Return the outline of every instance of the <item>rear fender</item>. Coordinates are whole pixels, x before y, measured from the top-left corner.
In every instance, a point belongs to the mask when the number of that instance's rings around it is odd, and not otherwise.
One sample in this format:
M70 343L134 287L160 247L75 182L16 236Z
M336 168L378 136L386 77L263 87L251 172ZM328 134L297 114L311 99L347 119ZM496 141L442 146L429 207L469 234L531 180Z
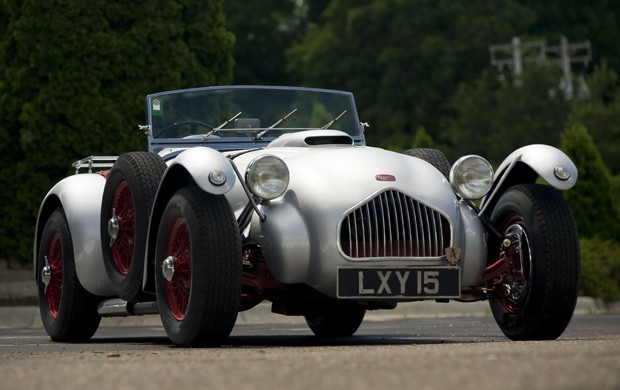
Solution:
M95 295L104 296L111 296L115 294L113 288L107 277L102 258L99 224L101 202L106 179L101 174L78 174L63 179L52 188L44 199L39 210L35 231L35 238L33 254L34 269L37 270L39 245L43 230L49 217L58 207L62 207L67 220L72 239L77 277L84 288ZM35 273L35 277L38 281L39 275Z
M154 292L154 254L160 220L164 210L170 200L179 189L187 186L196 185L204 191L214 195L223 195L229 192L234 186L236 182L236 175L231 161L220 152L210 148L202 147L194 147L179 154L169 165L161 180L151 214L148 231L143 282L143 289L148 292ZM208 177L212 171L220 171L225 175L226 179L222 185L214 185Z
M512 185L535 182L540 177L550 185L560 190L567 190L572 188L576 183L578 176L577 168L567 155L558 149L549 145L535 144L517 149L502 162L496 171L493 185L488 196L483 199L480 214L484 214L486 210L492 210L500 196ZM560 166L568 174L568 178L563 179L556 173Z

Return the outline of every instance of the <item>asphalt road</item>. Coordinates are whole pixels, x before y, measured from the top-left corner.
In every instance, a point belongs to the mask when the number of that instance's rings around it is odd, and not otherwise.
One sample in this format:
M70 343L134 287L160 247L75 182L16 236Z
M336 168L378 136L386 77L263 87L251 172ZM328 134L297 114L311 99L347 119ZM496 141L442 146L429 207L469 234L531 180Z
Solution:
M102 326L89 344L64 344L51 342L41 328L0 329L0 386L3 390L20 389L134 389L141 388L294 389L382 389L405 388L428 389L477 389L484 388L523 389L620 389L620 315L577 315L566 331L557 341L514 342L505 338L490 317L464 317L397 319L381 321L365 321L355 337L343 339L322 339L314 337L304 324L299 322L270 324L244 324L236 326L226 345L217 349L183 349L172 346L160 326Z

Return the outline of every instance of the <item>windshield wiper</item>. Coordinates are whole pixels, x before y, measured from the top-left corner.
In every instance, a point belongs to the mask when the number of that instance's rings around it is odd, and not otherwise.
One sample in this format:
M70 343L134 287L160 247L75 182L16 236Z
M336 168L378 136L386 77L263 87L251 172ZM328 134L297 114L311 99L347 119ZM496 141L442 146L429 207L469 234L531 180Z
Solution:
M322 129L328 129L342 117L347 111L348 110L344 110L344 111L321 128Z
M208 133L204 135L203 140L205 140L212 135L216 133L224 127L229 123L238 117L243 112L238 112L238 113L218 126L214 128Z
M255 138L257 140L261 139L264 135L277 126L287 119L290 116L298 110L296 107L294 110L288 113L288 114L281 118L273 124L258 134Z

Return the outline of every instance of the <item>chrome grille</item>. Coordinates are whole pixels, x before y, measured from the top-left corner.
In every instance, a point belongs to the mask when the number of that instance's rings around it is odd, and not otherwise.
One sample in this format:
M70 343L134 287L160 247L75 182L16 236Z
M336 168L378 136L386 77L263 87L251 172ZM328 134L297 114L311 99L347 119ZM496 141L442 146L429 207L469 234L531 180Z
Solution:
M398 191L391 190L382 193L349 213L343 220L340 229L340 245L345 255L351 258L410 257L441 257L444 253L444 248L450 245L451 240L449 223L445 217L435 210Z

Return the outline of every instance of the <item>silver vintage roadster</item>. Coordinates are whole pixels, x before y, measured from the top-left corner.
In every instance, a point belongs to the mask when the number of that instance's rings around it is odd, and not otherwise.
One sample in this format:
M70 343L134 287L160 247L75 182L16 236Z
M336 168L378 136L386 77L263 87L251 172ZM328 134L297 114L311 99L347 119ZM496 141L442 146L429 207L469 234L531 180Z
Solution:
M239 311L249 310L264 300L272 303L273 313L304 316L310 329L320 337L346 337L355 333L368 310L389 310L406 301L433 300L440 302L488 300L496 322L507 337L515 340L554 339L560 336L572 317L577 297L580 266L578 236L572 215L558 190L568 190L576 184L577 168L565 154L550 145L529 145L512 152L496 170L481 156L466 155L451 165L437 149L412 149L399 153L367 146L351 92L306 88L247 86L225 86L175 90L146 96L147 125L141 126L147 137L147 149L114 156L90 156L74 163L75 174L62 180L51 189L40 206L34 242L34 264L43 324L51 339L59 341L87 341L97 330L101 317L158 314L170 340L178 346L218 346L225 342L234 325Z

